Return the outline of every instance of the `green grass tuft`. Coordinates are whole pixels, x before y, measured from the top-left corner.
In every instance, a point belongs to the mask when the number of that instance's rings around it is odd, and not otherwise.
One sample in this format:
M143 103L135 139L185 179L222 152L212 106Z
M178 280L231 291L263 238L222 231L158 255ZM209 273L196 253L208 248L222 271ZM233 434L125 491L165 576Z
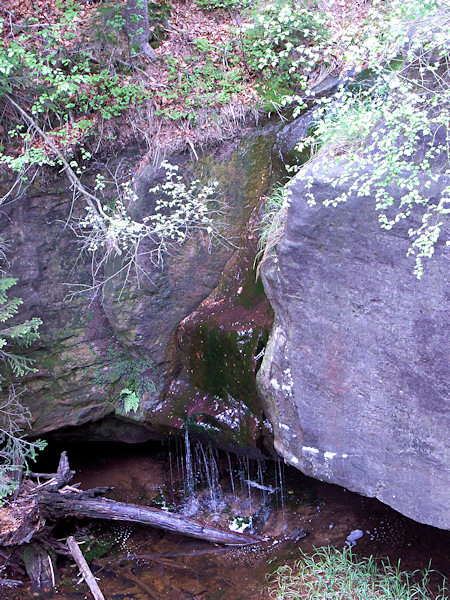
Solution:
M270 579L270 599L275 600L431 600L448 600L445 579L440 593L436 596L431 594L429 590L430 569L408 573L400 569L400 562L394 566L387 559L378 562L372 557L356 557L350 549L342 551L329 547L317 548L311 556L301 551L301 558L292 566L285 565L277 569Z
M258 248L258 252L255 259L255 263L258 263L257 274L258 276L262 265L269 255L271 255L280 241L284 233L289 202L289 186L282 186L274 190L270 196L266 198L264 207L265 213L261 222Z

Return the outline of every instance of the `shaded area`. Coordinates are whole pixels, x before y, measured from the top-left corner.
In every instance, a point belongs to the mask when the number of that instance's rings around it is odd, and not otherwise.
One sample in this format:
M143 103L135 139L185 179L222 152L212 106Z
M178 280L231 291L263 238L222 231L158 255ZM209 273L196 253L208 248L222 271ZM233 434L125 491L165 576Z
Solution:
M271 541L254 548L232 550L213 548L205 542L184 539L177 535L129 526L106 527L98 526L78 532L85 542L82 546L94 573L99 579L105 596L114 600L139 600L147 598L176 599L237 600L244 597L253 600L267 598L265 576L279 565L297 557L299 546L308 553L316 546L331 544L343 549L350 532L359 529L364 533L352 549L357 555L387 557L395 564L400 557L402 569L411 570L426 567L431 559L433 568L448 574L450 533L418 524L375 500L362 497L338 487L308 478L288 466L282 470L284 500L275 495L268 503L269 509L265 518L262 510L254 528L258 533L270 533ZM156 444L135 446L92 444L68 449L72 464L78 472L75 478L84 488L114 483L113 498L146 505L158 505L164 496L171 500L171 478L169 466L169 448ZM186 453L180 441L177 450L172 440L173 480L176 504L182 509L185 484L183 475ZM77 573L75 568L63 564L59 596L72 600L86 596L84 590L73 588ZM220 484L226 497L230 494L231 482L226 454L218 453ZM267 461L265 466L264 484L279 486L277 462ZM6 592L4 597L10 600L33 598L30 592L23 590ZM262 493L252 487L252 496L255 512L262 506ZM236 509L245 512L249 494L246 488ZM238 488L239 457L232 457L232 470ZM250 476L256 480L257 461L250 461ZM295 535L300 528L309 532L306 538L298 540ZM229 522L229 513L220 511L218 522ZM440 580L436 574L432 583L436 590ZM196 493L201 496L201 488Z

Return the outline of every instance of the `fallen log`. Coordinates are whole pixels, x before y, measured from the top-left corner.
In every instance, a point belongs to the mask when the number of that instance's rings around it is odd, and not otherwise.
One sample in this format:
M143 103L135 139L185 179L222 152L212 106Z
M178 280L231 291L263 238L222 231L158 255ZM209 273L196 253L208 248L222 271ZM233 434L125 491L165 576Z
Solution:
M187 536L227 545L249 545L261 542L260 538L225 530L202 523L191 518L154 508L119 502L104 498L94 498L86 496L84 492L75 492L69 491L64 494L64 489L59 491L50 491L42 490L38 498L40 513L53 519L68 517L122 521L150 526Z
M99 496L106 493L110 488L97 488L84 491L69 483L74 473L70 469L66 454L62 453L57 473L47 474L37 473L38 483L28 479L23 481L18 496L10 503L6 503L0 507L0 546L9 557L8 565L16 565L19 570L25 565L27 573L35 587L47 589L54 585L53 565L51 555L68 555L67 547L54 538L52 530L58 520L70 517L85 519L99 519L140 524L220 544L236 546L252 545L262 542L261 538L251 536L222 529L179 514L169 513L159 509L113 501Z

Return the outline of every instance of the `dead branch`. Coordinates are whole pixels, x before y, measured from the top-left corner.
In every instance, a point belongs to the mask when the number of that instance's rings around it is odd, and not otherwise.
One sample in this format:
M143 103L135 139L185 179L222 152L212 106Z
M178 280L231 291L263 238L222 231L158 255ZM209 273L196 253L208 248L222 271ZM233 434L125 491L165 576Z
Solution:
M77 176L64 156L48 135L43 131L34 118L15 102L9 95L5 95L8 101L17 109L24 119L42 138L58 158L63 165L63 168L73 188L77 190L82 195L93 212L103 233L107 235L107 228L104 221L108 219L107 215L104 212L99 199L88 191ZM113 247L117 254L121 255L121 249L112 241Z
M104 600L104 597L83 555L74 537L70 535L67 539L67 545L71 554L80 570L80 572L89 588L95 600Z

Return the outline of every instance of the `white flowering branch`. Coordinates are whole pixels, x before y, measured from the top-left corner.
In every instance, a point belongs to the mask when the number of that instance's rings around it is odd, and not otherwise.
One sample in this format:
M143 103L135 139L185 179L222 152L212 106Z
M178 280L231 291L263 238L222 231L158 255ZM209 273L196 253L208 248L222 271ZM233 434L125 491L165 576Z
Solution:
M102 217L99 221L98 214L90 205L86 205L86 215L78 221L75 232L82 239L84 250L93 256L93 278L96 283L100 270L107 260L115 255L122 255L122 266L114 275L125 272L125 280L128 280L130 270L134 268L140 271L139 260L144 256L149 257L155 266L161 266L164 260L164 256L183 244L193 232L200 231L205 234L210 249L212 242L230 243L221 232L221 226L224 209L224 204L220 199L217 188L218 182L203 183L196 180L187 185L178 173L178 167L165 161L161 165L166 171L165 182L150 189L149 193L157 195L153 212L138 222L130 216L130 209L137 199L131 180L120 185L118 195L114 201L102 205ZM102 177L98 176L96 189L102 189L105 185Z

